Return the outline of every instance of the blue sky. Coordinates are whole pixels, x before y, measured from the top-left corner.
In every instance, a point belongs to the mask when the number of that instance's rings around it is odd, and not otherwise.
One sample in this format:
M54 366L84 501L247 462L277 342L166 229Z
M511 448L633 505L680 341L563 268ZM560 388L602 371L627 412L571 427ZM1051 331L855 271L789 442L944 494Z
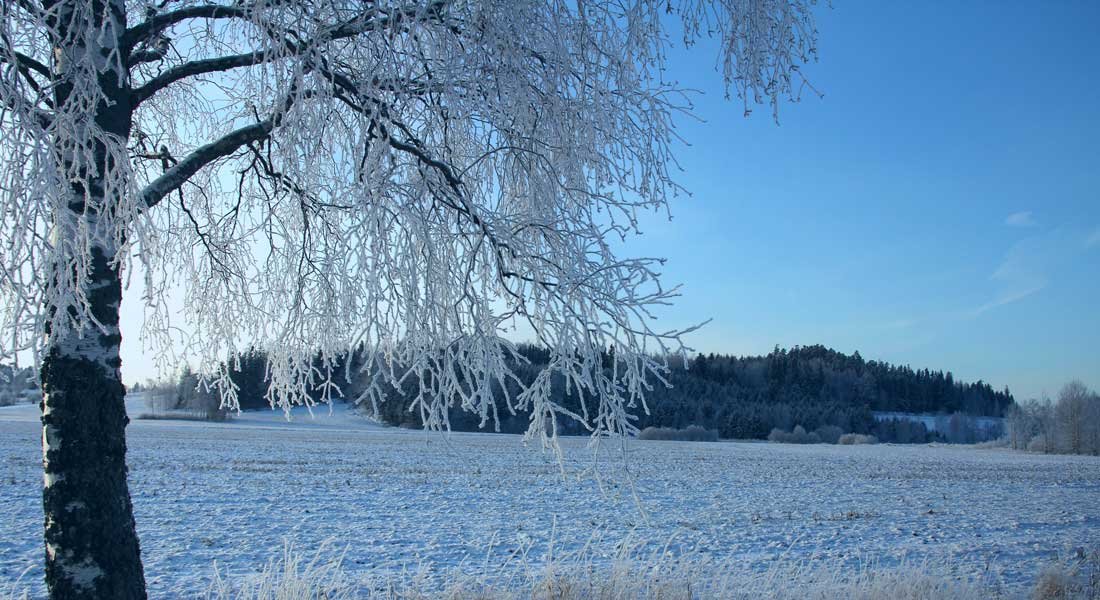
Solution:
M837 2L832 9L819 8L820 61L807 70L824 99L807 92L799 104L782 106L778 127L764 106L745 120L739 101L727 102L708 46L673 54L669 77L706 93L694 101L703 123L680 119L680 131L692 145L678 152L684 171L680 180L694 196L673 201L673 221L655 217L644 223L645 236L628 244L632 252L669 257L665 280L684 284L684 297L661 317L671 327L712 317L710 324L687 340L701 352L765 353L775 346L819 343L872 358L954 372L959 377L1008 387L1021 399L1051 393L1073 377L1100 388L1100 77L1100 3L919 3Z

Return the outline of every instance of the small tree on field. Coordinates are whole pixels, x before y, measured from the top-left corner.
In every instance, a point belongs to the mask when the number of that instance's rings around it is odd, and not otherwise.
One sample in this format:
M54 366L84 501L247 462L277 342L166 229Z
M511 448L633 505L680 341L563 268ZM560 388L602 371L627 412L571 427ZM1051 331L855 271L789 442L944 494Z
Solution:
M1037 443L1029 446L1028 450L1037 450L1047 454L1056 452L1057 446L1057 430L1054 417L1054 408L1049 398L1045 396L1041 400L1032 402L1031 407L1034 412L1034 418L1038 425Z
M1027 407L1015 404L1006 411L1005 418L1006 433L1010 447L1016 450L1026 449L1028 444L1037 433L1038 425L1034 417L1034 411Z
M1081 454L1086 449L1089 426L1086 421L1091 393L1083 383L1075 380L1065 385L1060 391L1058 400L1054 407L1054 417L1059 449L1074 454Z
M119 313L124 281L136 274L145 303L147 339L162 352L176 341L215 379L225 405L236 406L229 365L217 366L244 339L268 352L269 399L282 406L311 401L311 390L339 381L335 359L350 348L363 348L361 368L383 382L413 384L409 404L429 427L445 427L449 407L460 406L491 425L501 410L528 409L533 437L561 417L578 419L595 434L634 432L629 411L642 408L648 377L661 378L667 365L651 357L682 351L677 332L654 331L649 311L676 295L657 281L658 260L616 257L611 241L636 232L638 211L661 209L680 189L670 177L673 114L688 107L683 92L663 77L671 16L678 17L686 44L708 34L720 41L719 67L727 85L750 106L799 94L802 64L812 58L816 37L808 0L659 0L573 2L496 0L4 0L0 10L0 360L28 350L40 361L44 444L46 580L52 597L143 598L144 584L126 479ZM518 354L500 333L520 324L551 352L547 368L517 395L494 395ZM172 285L182 285L190 334L174 341L164 298ZM588 398L580 411L567 410L547 399L552 372ZM377 408L383 387L367 385L362 400ZM614 360L605 368L603 350L614 346Z

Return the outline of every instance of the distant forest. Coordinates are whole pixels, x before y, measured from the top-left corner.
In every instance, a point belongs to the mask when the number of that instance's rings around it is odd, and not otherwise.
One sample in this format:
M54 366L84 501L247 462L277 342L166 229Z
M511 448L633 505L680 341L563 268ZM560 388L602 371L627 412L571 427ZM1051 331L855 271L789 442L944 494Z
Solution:
M898 440L892 428L908 426L874 420L873 412L921 413L1000 417L1016 402L1007 388L999 392L983 381L965 383L956 381L950 372L919 370L877 361L866 361L856 352L850 356L817 344L787 350L778 348L766 356L700 355L691 360L686 370L676 370L672 376L673 389L656 389L650 397L651 415L642 417L640 424L681 428L693 424L718 430L722 438L763 439L774 429L789 430L801 424L807 431L833 425L848 433L874 434L884 441L933 441L931 432L913 432L915 439Z
M697 426L716 431L724 439L766 439L774 428L789 432L798 425L809 431L832 427L846 432L875 435L880 441L925 442L943 438L916 421L874 419L873 412L889 412L1001 417L1015 402L1009 390L997 391L984 382L964 383L956 381L950 373L864 360L858 352L848 355L817 345L775 350L766 356L697 355L686 363L674 361L669 388L656 384L647 398L650 414L637 410L639 430L648 427L682 428ZM243 409L266 407L264 376L266 357L253 349L240 356L241 370L233 373ZM392 426L421 427L420 412L410 409L408 399L414 396L411 384L404 397L396 390L387 390L387 402L380 404L378 418ZM521 379L529 383L550 359L546 351L534 345L519 345L519 352L531 362L513 366ZM449 415L453 431L480 431L480 418L454 407ZM528 428L529 414L513 414L500 410L500 432L521 433ZM551 387L557 402L571 409L579 407L579 398L567 394L560 380ZM576 436L587 433L579 424L563 419L558 433ZM342 386L349 397L354 397L361 381ZM194 389L196 377L188 371L184 388ZM950 441L978 441L970 438ZM495 430L493 422L485 428Z
M0 364L0 406L21 403L33 399L36 393L36 384L35 375L32 369L28 367L18 369L8 364Z

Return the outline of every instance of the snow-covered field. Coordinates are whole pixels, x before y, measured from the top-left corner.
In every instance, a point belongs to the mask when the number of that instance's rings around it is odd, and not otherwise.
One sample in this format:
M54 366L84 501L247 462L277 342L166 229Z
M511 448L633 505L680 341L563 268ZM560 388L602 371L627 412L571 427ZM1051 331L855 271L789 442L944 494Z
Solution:
M564 479L554 455L523 446L520 437L488 434L429 434L380 427L342 408L331 415L322 408L314 419L299 411L289 424L280 413L250 414L226 423L133 420L129 428L131 487L151 597L187 596L207 589L214 561L228 573L254 572L282 549L285 539L308 551L328 541L346 549L345 566L350 572L459 567L468 572L489 572L519 557L541 561L552 539L556 554L590 545L589 554L614 554L617 543L669 545L669 551L764 568L778 559L822 558L884 565L930 561L1013 588L1028 585L1046 561L1100 543L1100 458L1047 456L947 446L809 446L744 443L629 442L625 469L617 445L598 458L607 477L598 482L584 472L595 464L585 440L565 440ZM0 407L0 591L18 579L41 594L41 458L36 406Z

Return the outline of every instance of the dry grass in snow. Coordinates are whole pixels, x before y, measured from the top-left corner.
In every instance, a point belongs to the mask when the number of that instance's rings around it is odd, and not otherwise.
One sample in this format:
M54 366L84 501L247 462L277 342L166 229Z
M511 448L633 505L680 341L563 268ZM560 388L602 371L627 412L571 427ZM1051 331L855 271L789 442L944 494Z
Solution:
M778 600L971 600L1031 598L1038 600L1100 600L1100 552L1094 551L1046 567L1031 591L1005 591L997 583L952 575L945 565L923 564L884 568L868 563L853 569L828 561L780 562L763 571L746 570L735 564L717 564L688 557L668 558L657 553L642 555L626 550L609 565L601 565L577 554L533 569L519 563L490 578L465 576L456 570L450 573L412 572L372 576L356 582L342 570L342 554L325 548L309 557L287 546L280 557L272 560L260 574L236 579L217 573L207 595L207 600L341 600L355 598L378 600L742 600L766 598Z

